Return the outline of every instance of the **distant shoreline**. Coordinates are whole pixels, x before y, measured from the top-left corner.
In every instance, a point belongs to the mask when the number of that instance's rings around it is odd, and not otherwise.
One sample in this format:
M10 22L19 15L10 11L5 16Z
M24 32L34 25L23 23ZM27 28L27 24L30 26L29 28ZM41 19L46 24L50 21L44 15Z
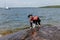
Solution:
M55 5L51 6L45 6L39 8L60 8L60 5Z
M42 6L38 7L40 6L36 7L8 7L11 8L60 8L60 5L49 5L47 6ZM0 7L0 9L4 9L6 7Z

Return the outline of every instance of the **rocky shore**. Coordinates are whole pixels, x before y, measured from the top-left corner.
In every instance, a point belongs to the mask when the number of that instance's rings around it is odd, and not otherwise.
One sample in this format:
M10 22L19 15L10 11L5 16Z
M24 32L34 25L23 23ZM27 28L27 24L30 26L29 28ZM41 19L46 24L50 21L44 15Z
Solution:
M16 33L10 34L3 37L0 37L0 40L60 40L60 26L55 26L47 24L48 25L41 25L41 29L40 27L39 31L37 31L32 34L32 32L33 30L28 29L22 30ZM36 29L38 29L37 27Z

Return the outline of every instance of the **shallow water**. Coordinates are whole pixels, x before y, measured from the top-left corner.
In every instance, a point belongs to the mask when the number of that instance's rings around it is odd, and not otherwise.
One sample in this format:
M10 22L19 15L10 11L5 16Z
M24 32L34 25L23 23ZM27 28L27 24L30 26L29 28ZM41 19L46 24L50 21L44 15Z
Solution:
M11 28L24 27L25 25L29 25L28 19L27 15L29 14L38 15L41 19L41 24L49 24L56 25L60 26L60 8L12 8L8 10L4 9L0 9L0 29L9 29L7 28L11 29Z

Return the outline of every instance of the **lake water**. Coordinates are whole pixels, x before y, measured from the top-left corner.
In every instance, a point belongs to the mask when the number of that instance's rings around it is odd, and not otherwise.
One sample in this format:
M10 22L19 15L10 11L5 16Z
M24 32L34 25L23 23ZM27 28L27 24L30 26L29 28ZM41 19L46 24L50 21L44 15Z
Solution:
M60 26L60 8L12 8L8 10L4 9L0 9L0 29L6 29L11 28L24 27L25 25L29 25L29 23L27 15L29 14L38 15L41 19L41 24L49 24L56 25Z

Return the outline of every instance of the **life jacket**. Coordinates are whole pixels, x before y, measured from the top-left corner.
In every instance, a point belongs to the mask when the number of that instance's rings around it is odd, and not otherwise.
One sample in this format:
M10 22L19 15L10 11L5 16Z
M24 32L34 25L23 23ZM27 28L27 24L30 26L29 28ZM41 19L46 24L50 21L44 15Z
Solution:
M38 16L34 16L30 18L30 21L37 20L38 20L39 17Z
M34 20L38 20L38 16L34 16L33 19Z

